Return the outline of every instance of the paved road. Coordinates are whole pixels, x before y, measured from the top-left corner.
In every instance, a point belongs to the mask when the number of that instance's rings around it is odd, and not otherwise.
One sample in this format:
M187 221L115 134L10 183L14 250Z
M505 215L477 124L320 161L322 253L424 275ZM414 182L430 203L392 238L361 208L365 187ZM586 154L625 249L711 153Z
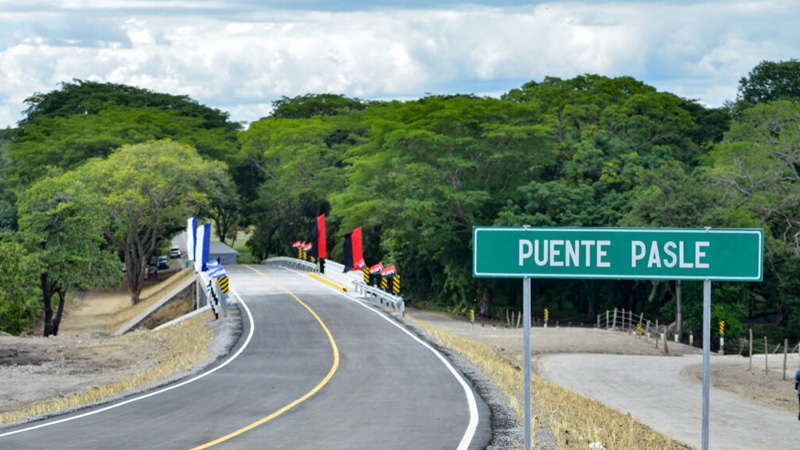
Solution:
M652 428L700 449L702 440L702 386L681 375L681 370L688 366L702 363L702 355L689 355L678 357L584 354L545 355L539 362L539 368L544 377L587 397L595 399L619 411L630 414ZM710 393L709 414L709 449L800 449L797 418L793 415L741 401L737 396L713 388Z
M58 422L88 412L84 411L44 422L49 425L26 432L0 435L0 448L31 449L121 449L136 448L187 449L214 443L219 448L242 449L256 448L289 449L424 448L428 449L485 448L491 437L488 408L439 356L371 307L343 296L307 276L279 268L228 266L231 283L252 314L254 326L249 326L246 309L244 337L234 351L243 350L237 357L206 377L150 397L74 420ZM471 415L469 400L478 399Z

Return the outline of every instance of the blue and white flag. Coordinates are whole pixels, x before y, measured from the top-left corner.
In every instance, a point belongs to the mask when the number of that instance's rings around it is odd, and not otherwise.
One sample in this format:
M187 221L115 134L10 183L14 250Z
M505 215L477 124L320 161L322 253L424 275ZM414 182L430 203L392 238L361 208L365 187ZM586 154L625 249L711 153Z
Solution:
M197 228L197 216L193 216L187 220L187 257L189 261L195 261L195 247Z
M211 224L204 224L197 228L197 236L195 246L195 260L194 267L196 272L202 272L206 270L206 265L208 261L209 249L210 246Z
M207 270L209 278L219 278L227 276L226 272L223 266L215 260L207 261Z

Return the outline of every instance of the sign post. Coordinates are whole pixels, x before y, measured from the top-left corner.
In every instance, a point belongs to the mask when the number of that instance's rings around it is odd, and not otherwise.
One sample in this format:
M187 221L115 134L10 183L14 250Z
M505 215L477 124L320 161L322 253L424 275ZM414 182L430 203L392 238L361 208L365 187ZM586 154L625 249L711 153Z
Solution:
M702 438L703 450L708 450L709 363L710 339L710 311L711 281L761 281L763 276L763 229L749 229L611 228L539 228L525 226L521 227L473 227L473 277L500 278L523 278L523 284L525 417L525 450L531 450L530 357L530 278L670 280L695 280L704 282L703 331L703 405Z

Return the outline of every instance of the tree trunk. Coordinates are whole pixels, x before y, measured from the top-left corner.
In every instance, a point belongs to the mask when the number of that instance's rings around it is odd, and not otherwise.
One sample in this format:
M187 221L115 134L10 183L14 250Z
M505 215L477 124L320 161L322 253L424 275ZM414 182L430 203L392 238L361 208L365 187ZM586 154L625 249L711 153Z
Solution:
M53 335L52 318L53 314L51 301L52 293L49 286L47 273L43 273L40 277L43 300L44 322L44 326L43 335L46 337Z
M597 312L595 291L594 290L594 285L588 280L582 280L587 300L587 313L588 317L592 318L596 316Z
M58 291L59 299L58 305L55 316L53 319L53 323L52 328L54 337L58 333L66 299L66 291Z
M491 304L491 298L490 293L488 288L485 284L482 289L481 296L481 308L484 313L484 317L489 317Z
M678 335L680 341L682 341L683 328L682 325L682 281L677 279L676 284L676 331Z

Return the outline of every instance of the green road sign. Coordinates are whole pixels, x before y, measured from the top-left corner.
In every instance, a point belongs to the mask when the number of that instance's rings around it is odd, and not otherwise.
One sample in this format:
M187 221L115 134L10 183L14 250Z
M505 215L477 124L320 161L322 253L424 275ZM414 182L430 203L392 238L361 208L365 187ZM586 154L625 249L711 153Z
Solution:
M473 227L473 277L524 278L628 279L709 280L732 281L761 281L763 262L763 229L711 229L639 228L544 228L522 227Z

